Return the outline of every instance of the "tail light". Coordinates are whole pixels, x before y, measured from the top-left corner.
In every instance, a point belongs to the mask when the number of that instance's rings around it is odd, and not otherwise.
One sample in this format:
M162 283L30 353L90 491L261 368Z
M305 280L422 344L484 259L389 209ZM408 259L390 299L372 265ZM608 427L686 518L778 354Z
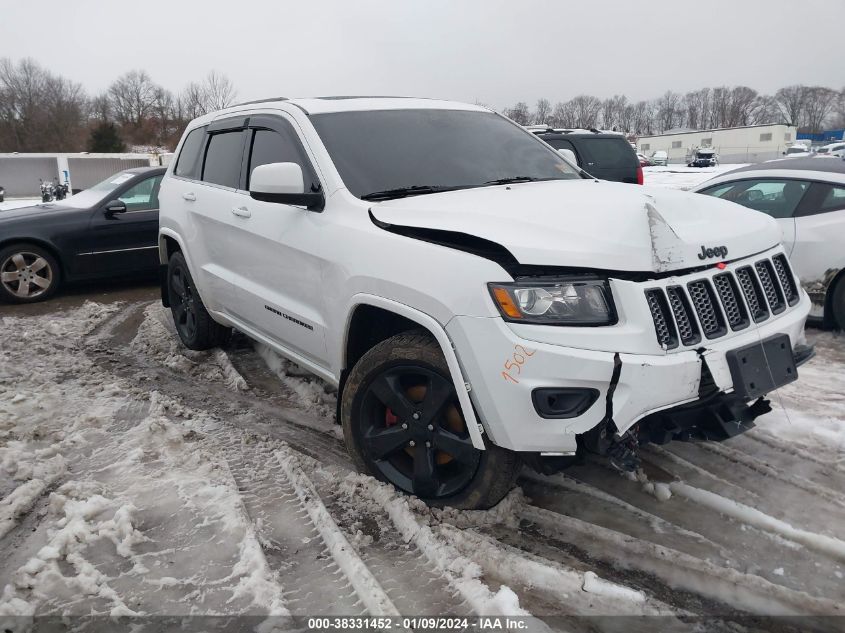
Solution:
M637 168L637 184L642 185L644 184L644 174L643 169L641 165L640 164Z

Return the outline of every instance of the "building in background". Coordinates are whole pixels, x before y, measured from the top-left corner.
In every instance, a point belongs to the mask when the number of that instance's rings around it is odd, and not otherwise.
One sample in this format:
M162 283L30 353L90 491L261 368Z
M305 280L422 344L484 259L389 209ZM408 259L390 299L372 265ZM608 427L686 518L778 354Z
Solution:
M6 198L25 197L40 197L40 180L51 182L56 178L61 183L68 185L74 193L94 185L115 173L129 168L145 166L158 166L162 164L161 156L157 154L139 154L45 153L0 153L0 182L6 191Z
M749 126L703 130L671 130L663 134L639 137L637 143L640 152L650 157L655 151L667 151L670 164L685 164L692 151L698 148L711 148L715 150L721 163L755 163L778 158L794 143L797 137L797 127L785 124L765 124Z

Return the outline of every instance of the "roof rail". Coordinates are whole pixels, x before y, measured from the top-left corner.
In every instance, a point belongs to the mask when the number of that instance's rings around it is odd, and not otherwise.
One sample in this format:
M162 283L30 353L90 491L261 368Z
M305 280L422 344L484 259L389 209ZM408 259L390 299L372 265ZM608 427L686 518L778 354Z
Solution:
M285 101L290 100L286 97L283 97L273 97L267 98L248 101L235 104L228 107L238 107L240 106L256 104L268 102Z

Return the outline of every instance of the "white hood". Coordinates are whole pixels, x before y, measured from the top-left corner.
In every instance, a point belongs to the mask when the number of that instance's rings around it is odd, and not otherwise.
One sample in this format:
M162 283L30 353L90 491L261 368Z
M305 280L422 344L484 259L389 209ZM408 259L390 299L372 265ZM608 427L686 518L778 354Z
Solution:
M672 190L590 180L538 182L486 187L410 197L373 204L370 211L377 220L391 225L446 230L476 236L502 245L522 264L592 268L623 271L660 272L701 266L723 260L733 260L765 250L781 242L781 234L776 222L766 215L714 197ZM702 248L727 247L727 257L700 259Z

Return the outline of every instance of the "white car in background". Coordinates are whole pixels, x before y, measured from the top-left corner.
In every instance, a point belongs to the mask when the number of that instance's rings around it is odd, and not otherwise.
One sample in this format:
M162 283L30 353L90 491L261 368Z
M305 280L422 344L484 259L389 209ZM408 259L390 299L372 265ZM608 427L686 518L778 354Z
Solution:
M799 279L813 302L811 317L823 319L826 324L845 329L845 161L827 160L820 157L774 161L744 167L716 177L697 187L694 191L732 201L767 214L776 219L783 232L783 241Z
M668 165L668 152L661 150L654 152L650 158L651 164L655 166L664 166Z
M845 158L845 141L828 144L821 147L816 150L819 155L826 156L834 156L842 158Z

